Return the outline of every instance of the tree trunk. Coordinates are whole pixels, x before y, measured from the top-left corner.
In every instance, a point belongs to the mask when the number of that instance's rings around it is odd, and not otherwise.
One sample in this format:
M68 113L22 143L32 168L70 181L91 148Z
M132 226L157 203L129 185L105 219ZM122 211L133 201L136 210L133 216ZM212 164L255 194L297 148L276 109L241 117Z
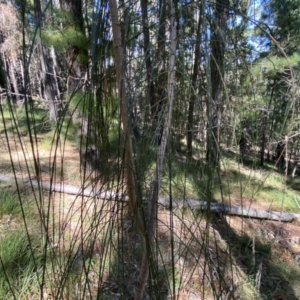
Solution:
M58 109L56 101L56 97L54 88L55 86L55 81L53 78L53 71L48 63L49 60L51 60L50 56L47 49L40 44L38 48L38 49L40 56L40 61L42 72L43 81L41 82L42 86L42 93L43 99L45 99L49 108L49 117L51 122L56 123L58 117L57 113Z
M266 130L267 116L264 116L263 119L263 124L261 140L260 153L260 165L263 166L264 164L265 151L266 139Z
M188 110L187 135L187 158L190 159L192 158L192 145L193 137L194 109L196 98L196 86L198 75L200 57L201 33L202 17L202 12L200 12L200 14L198 26L197 31L197 35L200 39L199 41L197 41L195 52L195 57L191 82L192 87Z
M87 56L86 49L78 46L70 45L70 46L67 52L67 66L69 75L68 82L68 92L72 94L76 91L81 88L83 79L85 77L85 73L88 67L78 60L79 54L85 53ZM60 0L60 7L70 13L73 19L75 26L75 30L82 34L86 34L84 32L84 26L82 8L82 0Z
M211 100L210 109L207 109L208 119L207 155L207 161L212 166L216 166L219 164L220 154L220 130L222 118L222 105L223 107L222 98L223 83L224 67L224 61L226 41L226 36L227 22L229 14L229 0L216 0L215 21L213 27L213 32L211 44L211 58L210 62L211 70L210 78L211 82Z
M119 93L119 97L121 112L121 119L123 124L123 128L125 144L125 160L124 165L126 174L129 206L134 219L137 226L143 238L145 238L145 231L143 223L141 220L137 206L136 193L134 175L132 141L130 132L130 128L128 124L128 110L125 91L125 71L123 67L122 60L122 56L123 50L120 25L116 0L109 0L109 4L112 24L113 41L114 51L114 59L116 72L117 82Z
M8 64L9 74L10 80L14 90L14 94L16 101L19 106L22 104L21 100L20 93L16 76L17 69L16 68L15 60L13 58Z
M271 92L270 99L270 100L267 107L265 112L263 112L262 129L261 143L260 156L260 165L262 166L264 165L265 155L266 141L267 137L266 137L268 125L269 123L269 111L270 111L273 98L274 89L273 87Z
M144 52L146 69L147 89L147 104L149 103L151 110L152 117L154 117L155 111L154 112L155 104L155 91L154 82L152 78L153 75L151 55L150 46L150 34L149 29L148 10L147 12L148 6L148 1L146 0L141 0L142 16L143 31L144 39L144 43L143 48Z
M60 7L70 13L76 25L80 31L83 31L83 23L82 4L82 0L60 0Z
M19 88L16 76L16 72L17 72L16 66L14 58L8 58L6 57L8 56L3 53L1 55L3 67L2 68L3 77L8 94L14 98L19 106L21 104L21 100Z
M40 86L41 84L41 90L40 95L42 99L44 99L46 103L49 108L49 117L51 122L56 123L57 119L57 107L55 91L54 89L55 85L55 80L53 80L53 71L49 63L51 59L49 51L40 43L37 48L37 49L41 71L40 77L41 79ZM40 0L34 0L35 23L37 27L41 27L42 16L41 5Z
M6 87L6 89L9 89L7 82L8 82L9 78L8 79L8 74L6 70L6 66L4 54L0 52L0 88L2 87Z
M142 299L149 273L149 266L153 252L152 245L155 232L155 221L157 217L157 209L162 172L165 153L170 131L174 97L175 79L175 59L177 43L177 33L174 4L172 0L169 0L170 14L170 48L168 76L167 91L168 103L163 129L160 146L159 146L157 154L156 167L152 185L153 187L150 200L149 219L147 229L147 235L144 241L144 250L141 269L139 279L139 286L136 291L135 300L139 300Z
M163 121L162 116L165 105L166 99L166 87L167 83L166 68L166 11L166 4L165 0L159 0L159 27L157 39L156 65L155 72L157 76L155 84L155 96L153 100L153 104L151 105L152 123L153 128L156 132L156 138L159 145L162 137L163 127Z

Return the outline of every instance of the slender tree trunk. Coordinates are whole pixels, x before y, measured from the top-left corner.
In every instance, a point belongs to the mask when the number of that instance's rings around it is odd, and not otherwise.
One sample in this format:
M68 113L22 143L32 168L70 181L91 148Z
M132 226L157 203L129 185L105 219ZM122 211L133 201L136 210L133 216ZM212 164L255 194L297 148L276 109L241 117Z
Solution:
M6 56L5 53L1 53L1 60L3 79L5 81L5 85L8 93L12 93L11 94L16 100L19 105L20 103L20 93L16 75L17 69L16 71L16 66L14 58L7 58L7 54Z
M75 25L79 28L80 31L83 31L83 23L82 4L82 0L60 0L60 7L70 13L76 23Z
M227 22L229 14L229 0L217 0L216 4L215 19L211 44L211 60L210 64L211 68L211 99L212 103L210 112L208 109L209 129L207 143L207 161L213 166L219 165L220 153L220 130L222 118L222 105L223 107L222 98L223 83L224 67L224 60L226 41L226 36Z
M262 131L261 141L260 154L260 165L263 166L264 164L265 150L266 140L266 136L267 120L267 115L265 114L263 118Z
M57 120L57 108L56 97L54 88L55 86L55 82L53 79L53 71L51 67L49 66L48 61L51 59L48 52L46 48L45 48L40 44L38 48L38 49L40 56L40 61L42 72L43 81L42 82L42 95L43 97L46 101L49 108L49 115L50 119L54 124Z
M262 129L261 143L260 156L260 165L263 166L264 164L265 157L266 139L266 135L269 122L269 110L270 110L273 98L274 88L272 88L270 99L270 100L267 107L265 112L263 112Z
M155 97L153 101L153 105L151 106L152 122L152 126L156 133L158 143L160 144L163 130L163 121L161 117L165 106L167 78L166 73L166 11L167 13L166 4L166 0L159 0L159 27L157 39L156 65L155 71L155 75L157 75L155 85Z
M68 92L72 94L73 93L82 87L82 83L87 71L87 66L78 60L78 54L86 53L86 49L78 46L70 45L70 46L67 52L67 66L69 75L68 82ZM82 8L82 0L60 0L60 7L70 13L73 19L75 26L75 30L83 34L84 34L84 26Z
M51 57L49 51L40 43L37 48L39 59L40 66L41 70L41 83L40 92L42 99L44 99L49 108L49 115L50 119L54 124L57 120L57 107L55 89L55 81L53 78L53 70L49 63L51 61ZM34 0L34 4L35 20L36 26L41 27L42 17L41 4L40 0Z
M126 171L127 186L128 194L128 198L130 209L136 224L143 238L145 238L145 231L144 226L141 220L137 206L134 175L132 142L128 120L128 114L129 110L127 106L126 96L125 91L125 70L123 69L122 58L123 49L121 35L121 31L116 0L109 0L109 4L112 24L113 39L114 53L114 59L119 93L119 97L121 112L121 120L122 120L125 144L125 160L124 164Z
M52 63L53 81L53 85L54 83L53 90L55 86L55 95L56 95L58 99L60 99L60 95L61 91L59 82L58 77L58 67L56 54L53 46L51 46L50 51L50 56Z
M3 87L7 89L7 83L6 85L7 80L7 76L5 72L4 71L4 64L2 60L2 55L0 55L0 94L4 93L2 91L2 89ZM0 99L1 101L1 97Z
M188 112L187 133L187 158L191 160L192 154L192 149L193 133L194 113L194 109L196 98L196 87L198 75L200 56L200 50L201 40L198 40L196 46L195 53L195 57L193 69L193 72L191 80L192 89L189 103ZM197 33L197 37L201 37L200 36L202 21L202 14L200 11L200 15L198 23Z
M1 70L3 79L3 85L6 89L6 93L8 94L12 92L12 86L10 80L8 69L7 63L6 62L6 58L4 54L2 53L1 52L2 66Z
M109 98L107 92L108 92L107 81L108 76L105 74L107 71L106 61L98 58L107 56L106 50L107 51L106 47L98 43L97 40L107 41L111 40L110 29L106 27L109 17L104 11L107 10L99 3L91 17L91 20L87 19L88 25L86 26L91 27L90 34L90 42L91 40L89 51L89 67L87 73L89 77L89 91L93 91L90 96L91 100L89 103L90 109L92 120L90 127L93 135L96 137L97 141L94 142L97 146L101 155L104 168L103 173L107 173L105 166L105 162L107 162L110 154L110 149L109 136L108 138L110 124L108 118L109 112L111 112L111 108L108 101L104 100ZM96 101L95 102L92 98L93 96ZM91 105L94 101L94 107Z
M171 120L173 108L175 81L175 60L177 41L177 30L174 5L172 0L169 0L170 14L170 48L168 76L167 91L168 102L164 125L161 139L161 143L158 149L155 172L152 185L153 187L150 200L149 219L147 229L147 235L145 241L145 245L146 251L144 251L141 269L139 279L139 286L135 295L135 300L139 300L142 299L149 273L149 265L154 256L150 254L153 253L152 245L155 232L155 221L157 217L157 209L158 199L161 182L162 171L166 148L171 126Z
M18 104L20 105L20 94L17 81L15 71L16 73L14 60L12 60L8 62L8 67L10 82L13 88L14 92L14 96Z
M153 75L151 55L150 42L150 33L149 28L148 13L147 8L148 10L148 1L146 0L141 0L142 16L143 31L144 37L144 43L143 48L144 52L146 69L147 87L147 104L149 103L150 105L152 117L154 117L155 113L155 91L154 82L152 78Z
M20 39L19 30L18 13L15 7L9 3L5 4L6 1L1 1L0 6L1 21L0 28L0 56L1 54L0 63L1 72L0 77L0 85L5 86L7 94L10 99L16 100L17 104L20 105L22 104L21 99L22 99L21 92L22 92L21 85L21 77L20 70L18 66L19 40Z

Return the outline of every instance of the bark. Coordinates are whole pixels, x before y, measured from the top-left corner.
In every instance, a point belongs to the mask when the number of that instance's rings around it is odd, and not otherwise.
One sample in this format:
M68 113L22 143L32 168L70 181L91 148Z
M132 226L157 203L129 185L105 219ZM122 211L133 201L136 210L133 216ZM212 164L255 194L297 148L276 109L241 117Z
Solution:
M6 64L4 54L0 52L0 88L2 87L6 87L7 90L10 91L10 86L6 83L9 82L8 73L6 70Z
M260 165L263 166L264 164L265 151L266 139L266 130L267 124L266 126L267 121L267 117L265 115L263 118L263 122L262 135L261 139L260 156Z
M41 20L41 14L42 16L41 8L41 4L40 0L34 0L34 14L36 23L40 22Z
M50 119L54 124L57 120L57 116L58 118L57 111L58 109L56 101L57 96L56 98L54 87L55 87L55 81L53 77L53 71L48 62L51 58L47 49L40 44L38 48L38 49L40 56L40 62L42 71L43 81L41 82L42 86L43 99L45 99L49 108L49 115Z
M224 61L226 41L226 36L227 22L229 15L229 0L217 0L216 4L215 19L211 44L211 62L210 60L211 72L210 76L211 84L211 103L209 104L210 108L207 109L208 119L207 155L207 160L211 166L215 166L219 165L220 153L219 149L220 145L220 130L222 118L222 105L223 107L222 98L224 67Z
M49 115L50 119L54 124L57 120L57 109L56 96L54 88L55 86L55 81L52 74L54 74L53 69L52 71L53 63L50 67L49 61L51 61L51 57L49 51L40 43L37 48L37 49L41 71L40 75L41 79L40 86L41 84L41 98L45 100L49 108ZM42 17L41 4L40 0L34 0L35 23L37 27L41 27Z
M196 45L195 53L195 57L193 69L193 72L191 80L192 90L189 103L188 112L187 133L187 158L190 159L192 158L192 149L194 118L194 109L196 98L196 86L198 75L200 56L200 50L201 40L199 40ZM201 37L200 36L202 21L202 13L200 12L199 22L198 24L197 33L197 37Z
M83 79L87 70L87 66L78 60L78 56L80 53L84 53L87 55L86 50L82 47L71 45L70 46L67 52L67 66L69 75L68 82L68 92L73 93L81 88ZM73 20L72 21L75 26L75 30L76 30L84 35L84 27L82 7L82 0L60 0L60 7L68 12L71 16Z
M50 57L52 62L53 82L56 84L53 84L53 90L55 86L55 94L59 100L60 98L60 96L61 90L58 78L58 71L57 73L58 68L57 59L55 51L53 46L52 45L49 51Z
M0 66L2 65L1 71L4 81L4 86L6 86L7 91L10 96L14 96L16 100L18 105L20 105L21 101L19 88L16 76L17 70L15 60L14 58L8 58L6 54L5 53L1 53L1 61Z
M162 117L164 106L165 108L166 94L167 77L166 72L166 35L166 0L159 0L159 27L157 39L156 65L155 69L155 73L157 76L155 84L155 95L153 99L153 103L151 105L152 122L152 126L156 133L158 144L160 144L163 130L163 121Z
M1 17L0 24L0 56L1 54L0 63L1 72L0 77L0 85L6 88L7 95L11 98L16 100L19 106L21 102L21 94L20 81L17 80L23 75L21 74L17 64L20 46L19 42L21 38L19 28L18 13L15 7L11 5L3 3L0 3L0 13Z
M148 11L147 12L148 5L148 1L146 0L141 0L140 3L141 3L142 13L142 21L143 27L144 43L143 48L144 52L146 69L147 87L147 103L149 103L151 108L152 117L154 117L155 113L155 95L154 82L152 78L152 64L150 46L150 34L149 30Z
M91 26L90 35L90 47L89 52L90 54L89 69L88 73L90 82L89 90L94 92L95 98L96 100L94 112L90 116L90 126L94 132L93 133L97 140L96 145L105 161L107 161L106 157L108 158L110 152L109 133L109 129L110 125L107 118L109 110L113 115L112 109L110 106L109 101L104 101L107 97L107 90L108 92L107 81L109 76L103 74L107 73L106 61L98 58L106 56L106 48L95 41L102 40L106 44L112 38L107 36L109 30L110 33L110 28L106 28L107 20L110 16L104 13L103 8L100 4L96 12L92 14L92 18L86 26Z
M114 55L116 74L119 91L119 96L121 111L121 118L123 125L123 129L125 137L125 169L127 182L128 198L129 206L138 229L144 241L144 257L147 256L145 268L144 270L143 266L140 272L140 277L148 277L148 253L146 245L146 232L144 224L141 219L139 211L137 206L136 191L134 176L133 153L132 142L128 120L129 110L127 106L125 90L125 71L122 62L122 53L123 48L122 44L121 31L116 0L109 0L110 11L112 23ZM145 285L140 284L136 292L135 299L139 300L143 294ZM144 266L144 259L141 265Z
M12 59L8 64L9 76L12 87L13 85L14 92L16 99L16 100L19 106L21 104L20 93L16 77L16 67L14 59Z
M65 10L70 13L73 19L78 27L80 31L83 31L83 23L82 4L82 0L60 0L60 4L61 8Z
M263 112L262 129L261 143L260 152L260 165L262 166L264 165L265 155L266 142L267 136L266 136L269 123L269 114L271 107L274 92L274 88L273 86L271 93L270 100L267 107L266 111Z

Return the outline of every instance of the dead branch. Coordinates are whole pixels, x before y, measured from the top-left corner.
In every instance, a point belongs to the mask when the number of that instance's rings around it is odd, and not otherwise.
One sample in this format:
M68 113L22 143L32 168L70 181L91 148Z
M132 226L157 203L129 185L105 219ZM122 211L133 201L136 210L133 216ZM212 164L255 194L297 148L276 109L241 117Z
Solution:
M279 212L273 211L259 210L249 207L245 207L220 203L209 203L206 201L191 199L181 200L183 199L172 199L172 208L188 208L194 210L199 210L203 211L208 210L215 213L222 214L235 215L243 217L262 219L285 222L290 222L295 221L300 222L300 214L294 213ZM23 184L29 187L40 188L50 191L69 194L90 197L95 197L99 199L107 199L128 201L128 196L120 195L112 191L105 191L99 192L89 187L81 187L59 183L42 182L36 180L24 179ZM170 210L170 199L165 197L159 197L158 200L159 205ZM0 182L11 182L13 185L16 181L13 177L10 177L0 174ZM19 178L17 182L21 181Z
M0 182L6 182L11 183L15 185L16 183L25 185L26 186L34 188L41 188L45 190L62 193L82 196L89 197L96 197L102 199L112 199L117 200L120 195L114 192L110 191L99 191L88 186L84 186L80 187L66 184L62 183L54 183L34 180L29 178L19 179L20 178L15 179L14 177L10 177L0 174Z
M296 221L300 221L300 214L293 213L279 212L274 211L258 210L250 207L246 207L231 205L227 205L223 203L217 203L213 202L209 203L205 201L190 199L184 200L172 199L172 207L175 208L180 208L178 207L202 210L208 210L220 214L238 215L239 216L252 218L263 219L286 222ZM167 208L170 208L170 199L159 197L159 204Z

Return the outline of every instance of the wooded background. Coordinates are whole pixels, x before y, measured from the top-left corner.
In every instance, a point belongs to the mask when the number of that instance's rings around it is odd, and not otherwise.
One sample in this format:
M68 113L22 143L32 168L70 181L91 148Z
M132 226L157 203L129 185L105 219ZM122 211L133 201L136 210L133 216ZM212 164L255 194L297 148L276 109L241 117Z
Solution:
M47 163L50 185L65 182L63 174L66 143L71 142L79 158L76 162L80 172L79 190L92 187L91 196L98 199L114 194L113 201L128 205L128 211L120 213L132 220L142 248L135 284L129 287L131 297L142 300L146 295L159 300L157 237L158 199L162 194L170 199L169 207L172 211L172 198L186 199L190 192L186 179L177 185L178 190L174 192L172 184L176 171L172 166L174 161L182 161L185 179L194 174L202 185L198 197L209 205L214 201L214 191L219 188L222 200L223 160L229 157L234 158L241 166L250 165L261 170L271 168L284 175L285 182L298 176L298 162L300 158L300 118L299 91L300 69L300 0L234 1L227 0L205 1L146 0L134 1L112 0L90 1L74 0L46 1L42 0L26 1L13 0L0 2L0 112L4 126L0 142L6 145L9 153L15 145L22 145L24 137L28 139L28 149L22 148L23 154L28 150L33 156L32 169L27 165L21 176L46 182L39 143L41 136L51 133L50 159ZM49 217L45 204L53 195L44 194L42 184L34 192L41 220L41 231L45 238L44 250L50 245L49 224L44 223L44 213ZM220 299L224 282L220 278L218 286L212 284L215 299ZM171 297L176 298L174 269L168 287ZM10 175L19 180L20 176L15 167L19 162L10 156L12 168ZM85 289L74 298L85 299ZM77 254L86 251L81 242ZM63 289L53 299L63 298ZM20 111L24 112L23 120L17 119ZM212 222L211 216L207 216L207 224ZM155 292L149 292L152 286L156 286ZM8 110L10 115L8 124L6 114ZM170 240L172 254L174 240ZM100 282L97 297L101 294ZM234 296L228 287L227 293Z

